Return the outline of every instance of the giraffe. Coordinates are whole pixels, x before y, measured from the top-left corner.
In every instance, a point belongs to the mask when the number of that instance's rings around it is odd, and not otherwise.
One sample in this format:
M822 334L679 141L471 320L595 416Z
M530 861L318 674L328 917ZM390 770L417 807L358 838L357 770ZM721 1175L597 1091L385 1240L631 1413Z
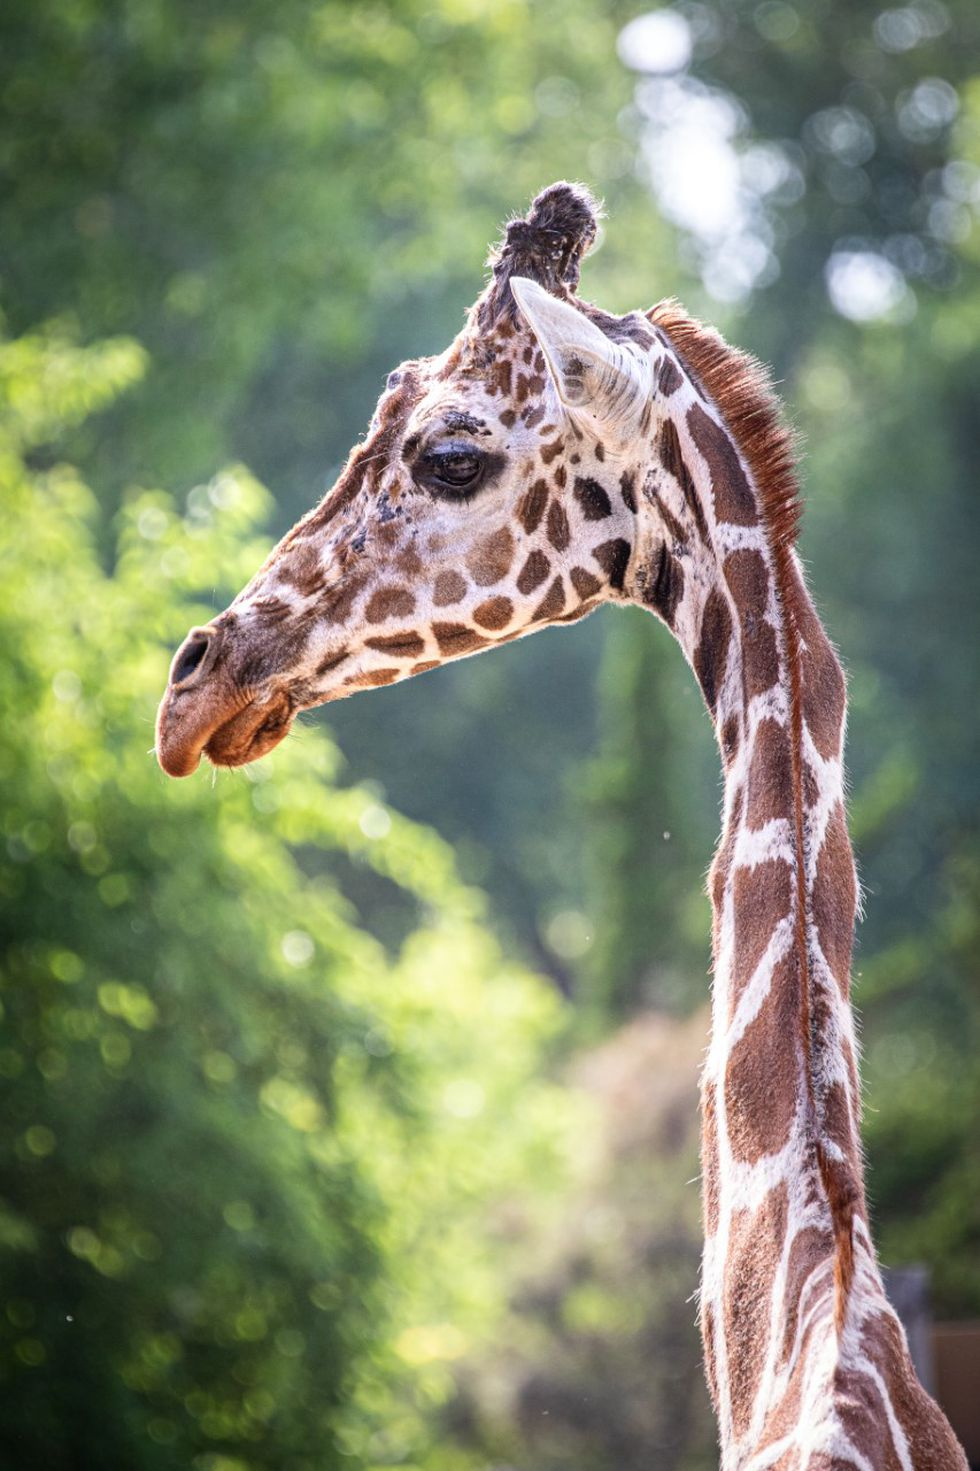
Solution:
M795 544L800 509L793 444L763 368L670 303L615 317L577 297L580 262L596 237L598 206L584 187L560 182L540 193L526 216L513 219L490 258L491 276L459 335L442 355L404 363L390 375L370 427L330 492L283 539L228 610L190 634L175 656L157 722L157 758L171 776L189 775L202 756L227 767L256 760L285 737L297 711L416 675L552 625L577 621L605 602L639 604L668 626L692 668L716 730L725 779L723 829L709 881L713 912L712 1038L702 1079L702 1152L705 1242L699 1307L706 1369L719 1424L722 1471L965 1470L967 1463L942 1413L917 1382L899 1321L886 1300L869 1229L859 1137L859 1079L848 983L857 892L843 799L844 677L805 586Z

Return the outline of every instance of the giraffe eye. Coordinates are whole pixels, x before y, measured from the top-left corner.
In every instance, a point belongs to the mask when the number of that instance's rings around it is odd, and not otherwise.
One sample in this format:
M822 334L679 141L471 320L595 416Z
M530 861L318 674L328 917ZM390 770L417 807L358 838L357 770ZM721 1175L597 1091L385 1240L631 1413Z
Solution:
M416 464L414 472L417 481L434 492L457 498L464 498L474 492L484 478L487 456L468 442L444 444L425 453Z

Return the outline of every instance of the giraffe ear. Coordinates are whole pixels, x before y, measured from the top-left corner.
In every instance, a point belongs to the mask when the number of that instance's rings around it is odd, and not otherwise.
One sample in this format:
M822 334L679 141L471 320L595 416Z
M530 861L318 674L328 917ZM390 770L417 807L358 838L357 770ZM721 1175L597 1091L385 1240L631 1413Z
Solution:
M528 277L510 277L510 286L522 313L540 345L563 404L575 414L592 418L604 429L627 441L632 435L653 389L649 355L635 350L631 344L614 343L584 313L550 293Z

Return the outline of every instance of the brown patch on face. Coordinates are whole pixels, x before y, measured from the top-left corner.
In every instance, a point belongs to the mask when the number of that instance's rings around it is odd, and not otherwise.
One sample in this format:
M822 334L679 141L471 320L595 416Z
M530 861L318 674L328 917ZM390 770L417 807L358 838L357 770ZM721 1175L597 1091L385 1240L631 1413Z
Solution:
M743 469L735 446L725 429L711 418L698 403L688 410L687 423L693 440L707 466L712 482L716 520L742 526L756 525L759 518L754 496Z
M317 611L317 618L324 623L339 623L346 622L350 615L357 599L368 580L366 575L355 576L350 574L329 596Z
M518 373L515 395L517 402L522 405L529 397L534 398L539 396L543 392L545 385L545 379L538 374L528 375L522 372Z
M567 473L564 465L560 465L555 468L553 479L555 487L561 491L565 488L567 481Z
M464 624L435 622L432 626L432 632L442 655L450 656L463 654L487 647L490 641L482 637Z
M345 661L349 658L349 651L345 649L339 652L326 656L316 668L315 675L318 678L323 676L337 668Z
M717 704L718 692L726 672L732 632L731 618L727 603L717 589L713 587L705 603L698 645L693 660L694 670L709 709L713 715Z
M593 549L592 555L605 573L611 588L622 591L632 549L630 543L622 538L616 538L602 543Z
M793 951L776 964L766 999L731 1051L726 1067L725 1091L730 1143L735 1160L754 1163L764 1154L775 1153L785 1144L794 1114L800 1085L797 1041L801 1004L798 956Z
M443 571L436 576L433 593L433 601L436 606L441 607L452 605L462 600L467 591L467 584L465 580L457 571Z
M540 405L532 410L524 412L523 416L525 424L528 429L533 429L543 420L545 413L545 407Z
M310 597L322 589L326 580L326 576L317 545L307 542L296 541L277 569L280 577L293 585L302 596Z
M490 381L489 388L491 395L498 391L503 397L510 397L512 390L512 366L510 358L502 355L495 362Z
M353 689L381 687L392 683L399 678L403 671L396 668L382 668L350 677L344 680L344 685Z
M500 416L500 422L505 428L509 429L513 427L517 418L516 411L509 409L502 412Z
M410 546L405 549L396 559L395 566L408 576L416 576L423 572L424 565L415 548Z
M560 576L553 580L544 598L532 615L532 621L539 621L556 618L563 611L565 604L565 597L562 580Z
M642 596L644 603L654 609L668 625L672 627L678 606L683 595L685 576L683 567L678 559L673 556L665 543L661 543L644 578Z
M390 618L401 618L410 616L415 610L415 597L405 588L386 586L380 588L372 595L367 604L364 615L367 622L374 624L381 623Z
M269 596L255 601L251 606L251 611L257 623L264 627L273 627L288 619L292 610L290 604L275 596Z
M517 579L517 588L520 593L527 595L544 582L550 570L550 563L547 557L539 550L533 550L529 555Z
M512 563L514 552L514 537L509 527L504 526L493 532L478 543L466 561L467 567L478 586L490 586L501 580L507 573Z
M683 455L677 429L672 420L666 419L663 424L659 435L658 450L660 461L664 468L676 481L693 518L702 543L708 544L708 530L703 508L692 477Z
M424 673L441 666L441 660L427 660L415 664L410 671L412 676Z
M597 481L589 477L576 476L573 493L586 521L595 521L604 519L611 514L612 509L608 493Z
M790 866L783 859L771 859L758 864L751 868L741 867L735 872L733 898L734 920L734 957L732 1003L732 1014L766 951L776 924L791 913L794 885Z
M635 514L637 507L635 492L635 477L630 471L624 471L620 478L620 488L622 499L628 511Z
M658 386L660 393L667 397L671 396L681 385L683 381L682 375L669 355L664 357L658 375Z
M567 515L564 508L558 500L553 499L549 505L546 525L548 538L553 547L558 551L566 550L570 542L570 530Z
M542 445L539 450L539 454L542 461L545 465L550 465L555 458L564 451L564 439L559 439L548 445Z
M394 634L385 636L375 636L365 640L366 647L379 652L387 652L397 657L416 658L424 651L425 645L424 640L413 630L405 630Z
M857 894L853 860L843 805L838 803L829 819L823 844L818 858L812 893L812 916L824 955L844 998L848 996L854 920Z
M594 448L595 457L601 464L605 459L605 451L603 443L601 441L597 441Z
M473 614L473 619L479 626L496 631L503 629L510 621L513 615L513 604L509 598L502 596L497 596L484 601L475 608Z
M793 795L790 741L786 728L769 717L758 722L752 753L747 786L747 823L750 829L759 829L768 822L779 819L793 820Z
M736 1211L731 1218L729 1245L723 1288L723 1314L729 1350L730 1393L735 1438L741 1438L748 1430L767 1350L771 1316L770 1285L782 1247L786 1229L788 1208L786 1184L780 1184L764 1198L756 1209Z
M576 594L584 601L597 595L601 590L602 585L599 579L583 568L575 567L570 571L570 578Z
M545 480L538 478L530 487L525 494L518 508L518 517L523 528L529 534L536 530L542 519L548 500L548 488Z

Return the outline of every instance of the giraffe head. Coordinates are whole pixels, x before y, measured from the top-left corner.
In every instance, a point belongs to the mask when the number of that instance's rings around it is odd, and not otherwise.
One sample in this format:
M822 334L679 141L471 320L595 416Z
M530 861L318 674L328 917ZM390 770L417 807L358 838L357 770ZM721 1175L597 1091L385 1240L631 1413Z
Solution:
M256 759L282 740L299 710L400 680L554 623L576 621L607 599L623 599L636 542L636 479L654 413L659 337L641 313L615 318L575 298L580 262L596 236L597 207L583 188L560 182L537 196L527 217L513 220L491 258L492 276L458 337L441 356L406 362L390 375L367 434L324 500L289 532L229 608L205 627L192 630L175 657L158 717L157 750L161 765L173 776L193 772L203 751L214 764L237 765Z

